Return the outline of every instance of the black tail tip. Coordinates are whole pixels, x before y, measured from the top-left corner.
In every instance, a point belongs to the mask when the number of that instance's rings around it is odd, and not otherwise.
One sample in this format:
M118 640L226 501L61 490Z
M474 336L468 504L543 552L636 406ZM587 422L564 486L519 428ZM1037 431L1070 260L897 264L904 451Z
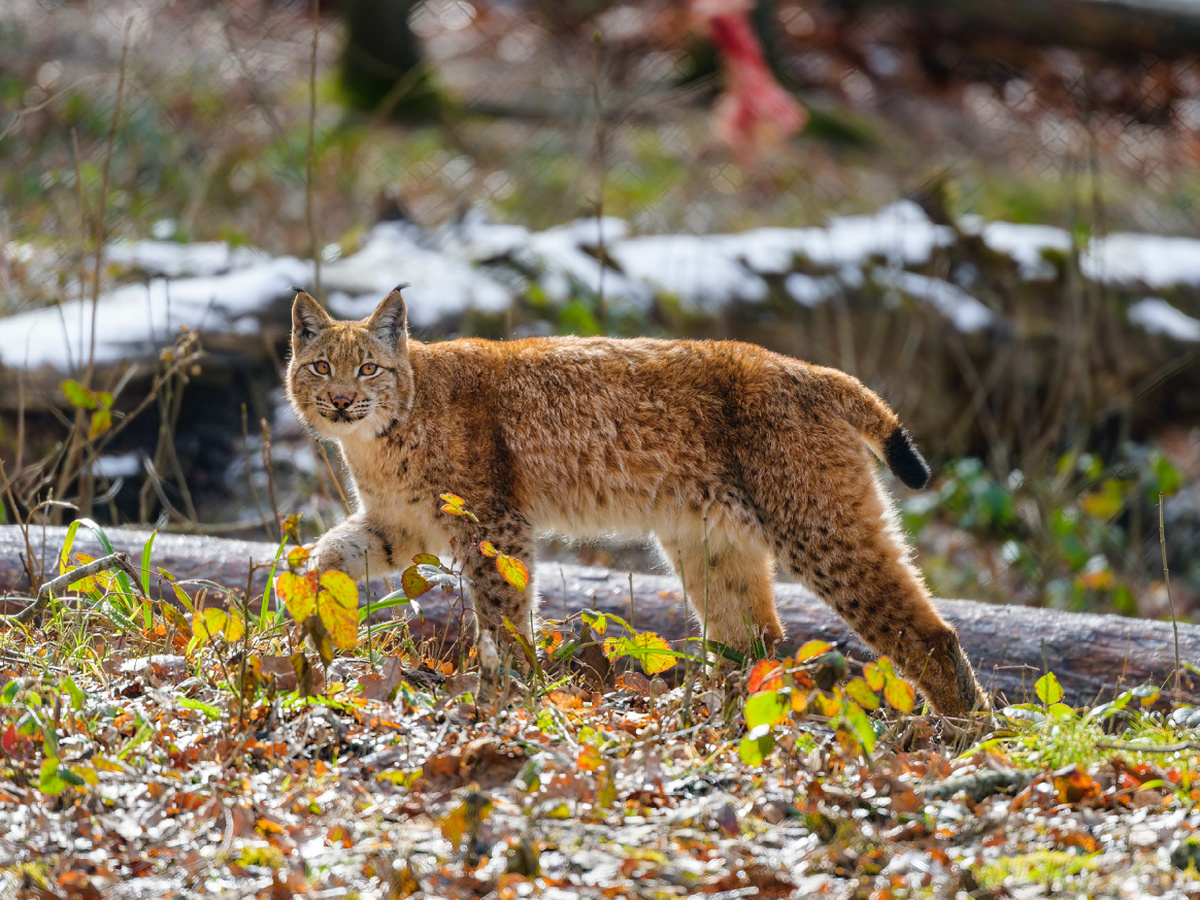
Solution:
M928 464L914 445L907 431L902 427L898 426L884 445L884 455L887 465L903 484L912 489L922 489L928 485L931 477L931 471Z

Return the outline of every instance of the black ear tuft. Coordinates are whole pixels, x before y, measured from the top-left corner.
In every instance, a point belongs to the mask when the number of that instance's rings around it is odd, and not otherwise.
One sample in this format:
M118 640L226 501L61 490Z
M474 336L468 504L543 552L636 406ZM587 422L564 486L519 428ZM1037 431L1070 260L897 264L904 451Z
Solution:
M304 293L308 293L304 288L294 285L289 286L289 288L292 292L297 294Z
M914 445L907 431L898 425L884 446L884 457L889 468L907 487L914 489L924 489L931 479L931 471L928 464Z
M411 282L403 282L394 287L392 292L399 292L411 286Z

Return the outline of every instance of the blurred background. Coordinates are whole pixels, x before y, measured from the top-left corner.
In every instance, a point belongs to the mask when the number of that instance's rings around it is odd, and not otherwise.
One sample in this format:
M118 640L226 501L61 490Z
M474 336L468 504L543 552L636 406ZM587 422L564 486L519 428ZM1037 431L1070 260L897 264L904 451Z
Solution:
M76 515L178 531L279 539L280 517L299 513L302 533L311 538L344 514L337 455L301 433L281 394L293 282L309 287L338 315L362 317L401 280L419 339L566 333L739 338L856 374L894 405L939 473L927 492L896 491L922 567L940 596L1165 616L1164 542L1177 611L1200 616L1200 53L1200 3L1123 0L880 0L612 2L592 0L7 0L0 9L0 453L5 520L64 522ZM547 546L545 553L642 568L654 561L641 545Z

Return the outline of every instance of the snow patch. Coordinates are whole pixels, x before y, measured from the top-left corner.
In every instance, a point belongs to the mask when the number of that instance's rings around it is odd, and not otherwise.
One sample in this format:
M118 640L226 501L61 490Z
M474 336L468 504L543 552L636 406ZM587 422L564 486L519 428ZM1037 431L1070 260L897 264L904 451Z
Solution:
M1160 298L1156 297L1147 297L1128 307L1127 314L1130 322L1139 325L1149 333L1164 335L1178 341L1195 342L1200 341L1200 320L1187 315Z
M338 314L360 319L370 314L382 299L401 281L412 282L405 292L409 323L418 328L426 328L471 309L492 313L505 311L513 301L508 288L478 270L468 262L423 245L415 228L404 223L386 222L373 227L361 249L322 268L323 288L344 295L334 308Z
M945 281L910 272L878 268L872 273L876 283L902 292L916 299L926 301L951 322L957 330L963 333L975 333L992 325L995 320L994 314L982 303L957 286Z
M1177 285L1200 286L1200 240L1188 238L1128 233L1116 233L1092 241L1081 259L1081 270L1085 277L1105 284L1116 285L1144 285L1154 290Z
M312 277L312 264L290 257L284 257L225 274L176 280L156 279L146 284L126 285L100 296L95 331L95 360L102 364L115 363L123 358L153 355L159 347L170 344L181 325L197 331L210 330L229 331L236 320L258 313L273 297L290 296L289 285L304 282ZM37 368L44 366L66 371L86 360L91 341L93 304L89 301L68 301L56 307L44 308L3 319L5 340L0 343L0 363L14 367Z
M92 465L93 473L111 482L119 478L131 478L137 475L142 469L141 453L135 451L123 454L102 456L95 459Z
M211 276L245 268L269 259L264 252L247 247L231 247L227 242L204 242L188 244L159 240L117 240L106 247L105 258L108 263L135 267L155 276L174 278L189 276Z
M765 281L740 262L738 236L710 236L664 235L631 238L614 246L608 250L627 277L650 286L656 291L677 297L685 307L691 310L715 311L731 301L759 302L766 298L768 290Z
M1056 267L1045 258L1046 253L1070 254L1073 246L1072 236L1063 229L1052 226L1021 224L998 221L983 224L978 233L990 250L1011 257L1018 265L1021 278L1030 281L1054 280L1058 273Z

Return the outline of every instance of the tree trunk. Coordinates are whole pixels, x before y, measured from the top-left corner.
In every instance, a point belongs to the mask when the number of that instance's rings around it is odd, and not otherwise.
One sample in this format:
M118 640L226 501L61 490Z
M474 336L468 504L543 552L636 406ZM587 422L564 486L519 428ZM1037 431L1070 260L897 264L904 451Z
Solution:
M1009 703L1027 699L1037 678L1048 669L1054 672L1065 690L1067 703L1084 706L1112 697L1118 690L1145 683L1164 684L1175 667L1172 625L1166 622L1022 607L994 606L959 600L937 601L945 618L957 628L963 648L976 668L982 685ZM623 617L637 628L675 641L696 633L685 610L680 584L675 578L634 573L631 605L629 573L546 563L539 570L542 616L553 619L591 608ZM153 562L180 579L203 578L243 591L251 565L255 567L254 590L261 591L277 545L197 536L158 535L153 548ZM798 584L778 584L777 604L788 637L782 654L813 638L834 642L847 655L864 661L873 655L837 615ZM413 623L414 638L430 637L449 647L464 633L465 614L436 591L421 599L424 621ZM0 590L28 590L24 564L25 544L18 527L0 527ZM53 575L65 528L38 528L29 532L36 560ZM1183 662L1200 661L1200 625L1179 624L1179 649ZM126 551L137 564L148 532L115 530L108 532L116 549ZM90 534L80 529L75 547L94 556L103 555ZM23 604L9 600L3 612L16 613ZM378 598L386 588L378 583L371 593Z
M344 0L343 7L347 30L346 43L342 59L342 83L352 103L360 108L392 115L405 113L422 114L431 112L437 106L437 98L419 41L409 26L409 17L417 0Z

